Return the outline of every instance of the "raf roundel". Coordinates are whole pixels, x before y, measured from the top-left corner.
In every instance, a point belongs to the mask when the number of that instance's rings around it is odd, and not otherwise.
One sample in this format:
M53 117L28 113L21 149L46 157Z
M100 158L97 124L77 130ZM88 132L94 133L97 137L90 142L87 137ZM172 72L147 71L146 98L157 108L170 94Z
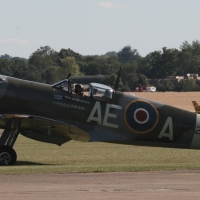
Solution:
M136 133L141 134L147 133L154 129L158 122L158 112L155 106L149 102L148 101L140 100L135 100L131 102L126 106L126 107L124 115L125 117L125 121L130 130Z
M133 115L134 116L134 120L138 123L141 124L145 124L149 119L149 115L148 111L142 108L137 108L139 109L136 109Z

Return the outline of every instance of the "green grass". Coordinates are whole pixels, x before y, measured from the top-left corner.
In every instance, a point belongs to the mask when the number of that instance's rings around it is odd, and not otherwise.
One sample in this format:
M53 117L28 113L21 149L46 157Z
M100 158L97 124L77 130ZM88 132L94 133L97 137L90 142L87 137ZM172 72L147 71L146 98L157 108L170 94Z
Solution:
M56 173L79 172L119 172L124 171L128 172L133 171L166 170L200 169L200 150L171 149L169 148L147 147L111 144L103 143L88 143L71 141L60 147L58 146L39 142L28 139L20 135L14 147L18 155L18 159L15 166L0 167L0 174L41 174Z

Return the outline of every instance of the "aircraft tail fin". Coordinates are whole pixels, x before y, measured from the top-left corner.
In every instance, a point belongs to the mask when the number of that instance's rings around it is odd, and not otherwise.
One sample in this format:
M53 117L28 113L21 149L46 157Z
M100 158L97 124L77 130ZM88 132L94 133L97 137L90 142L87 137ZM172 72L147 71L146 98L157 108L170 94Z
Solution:
M192 101L192 103L194 107L196 113L200 114L200 107L196 101Z

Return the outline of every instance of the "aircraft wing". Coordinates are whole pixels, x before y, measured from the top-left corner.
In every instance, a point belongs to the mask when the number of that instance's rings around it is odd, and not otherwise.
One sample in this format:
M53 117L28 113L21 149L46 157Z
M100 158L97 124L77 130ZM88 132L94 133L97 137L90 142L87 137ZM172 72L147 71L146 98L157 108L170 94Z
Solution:
M6 125L5 121L9 121L20 120L20 125L19 132L23 135L29 138L40 141L45 142L61 145L71 140L83 141L85 142L89 140L90 136L84 131L75 126L69 124L46 118L35 116L16 114L7 114L5 115L1 115L0 118L0 124L3 129Z

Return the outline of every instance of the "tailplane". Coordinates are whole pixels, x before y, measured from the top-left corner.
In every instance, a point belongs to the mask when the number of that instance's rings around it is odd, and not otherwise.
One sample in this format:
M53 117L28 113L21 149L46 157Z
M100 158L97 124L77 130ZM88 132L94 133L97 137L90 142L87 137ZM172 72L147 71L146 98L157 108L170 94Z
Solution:
M196 113L200 114L200 107L196 101L192 101L192 103L194 107Z

